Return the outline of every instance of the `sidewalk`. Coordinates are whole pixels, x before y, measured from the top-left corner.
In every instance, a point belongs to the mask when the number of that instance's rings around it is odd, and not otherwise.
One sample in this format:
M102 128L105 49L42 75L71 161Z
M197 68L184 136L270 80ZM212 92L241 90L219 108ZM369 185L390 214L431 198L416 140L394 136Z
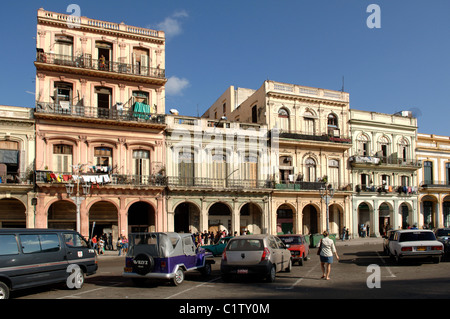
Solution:
M98 259L99 258L108 257L125 257L126 253L122 253L121 256L118 256L118 253L120 253L116 250L105 250L103 254L97 254Z
M353 239L343 241L339 239L336 239L335 245L338 246L343 246L362 245L380 245L384 242L382 237L373 237L359 238L361 237Z

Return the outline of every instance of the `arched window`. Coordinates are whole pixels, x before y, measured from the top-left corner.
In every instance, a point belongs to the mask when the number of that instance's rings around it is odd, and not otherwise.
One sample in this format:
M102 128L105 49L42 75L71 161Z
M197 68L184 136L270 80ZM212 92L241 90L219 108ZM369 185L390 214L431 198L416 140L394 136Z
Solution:
M408 142L403 138L401 139L400 140L398 146L398 158L404 161L406 161L408 158Z
M336 115L331 113L330 113L327 120L328 134L330 136L339 137L340 135L339 127L338 126L338 120Z
M314 159L310 157L305 160L305 169L304 180L308 182L315 182L316 180L316 163Z
M303 116L304 118L303 129L303 133L307 135L315 135L315 120L316 116L310 111L306 111Z
M289 132L290 130L290 121L289 114L288 110L284 108L280 108L278 112L278 121L280 130L285 132Z
M357 141L357 151L358 155L363 156L369 156L370 149L369 146L369 138L364 134L362 134L358 136Z
M381 159L386 162L389 155L389 141L387 137L386 136L382 136L379 140L379 156L383 158Z

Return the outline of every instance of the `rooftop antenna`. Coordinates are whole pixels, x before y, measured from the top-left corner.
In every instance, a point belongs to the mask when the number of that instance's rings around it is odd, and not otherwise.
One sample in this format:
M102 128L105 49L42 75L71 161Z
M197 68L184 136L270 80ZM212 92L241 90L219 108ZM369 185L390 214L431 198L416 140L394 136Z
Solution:
M344 92L344 76L342 76L342 92Z

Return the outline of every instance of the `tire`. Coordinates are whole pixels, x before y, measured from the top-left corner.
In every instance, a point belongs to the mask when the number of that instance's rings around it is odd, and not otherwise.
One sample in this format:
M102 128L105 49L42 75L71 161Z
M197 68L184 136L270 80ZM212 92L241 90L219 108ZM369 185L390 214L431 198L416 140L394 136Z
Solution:
M153 257L147 254L142 253L133 258L133 264L132 268L134 272L140 275L145 275L150 272L153 271L154 267L154 261Z
M270 282L271 283L275 281L276 277L276 269L275 265L273 265L268 274L266 278L267 282Z
M171 280L172 285L177 286L183 283L184 279L184 272L182 268L178 268L176 272L175 271L175 275Z
M2 282L0 282L0 299L9 299L10 291L9 286Z
M301 266L303 266L303 261L305 260L303 255L298 261L298 265Z
M201 274L206 277L210 276L212 271L212 268L210 263L206 263L205 266L200 269Z
M439 264L441 260L441 259L440 255L439 257L434 257L432 258L432 262L436 264Z

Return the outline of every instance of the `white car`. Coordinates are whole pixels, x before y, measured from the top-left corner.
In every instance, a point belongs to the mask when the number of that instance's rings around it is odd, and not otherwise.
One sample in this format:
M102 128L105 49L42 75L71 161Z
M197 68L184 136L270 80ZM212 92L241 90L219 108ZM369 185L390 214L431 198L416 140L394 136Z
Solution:
M439 263L444 252L443 244L437 240L434 233L430 230L408 229L410 230L397 230L389 241L388 246L389 255L399 263L404 258L432 258L433 262Z

